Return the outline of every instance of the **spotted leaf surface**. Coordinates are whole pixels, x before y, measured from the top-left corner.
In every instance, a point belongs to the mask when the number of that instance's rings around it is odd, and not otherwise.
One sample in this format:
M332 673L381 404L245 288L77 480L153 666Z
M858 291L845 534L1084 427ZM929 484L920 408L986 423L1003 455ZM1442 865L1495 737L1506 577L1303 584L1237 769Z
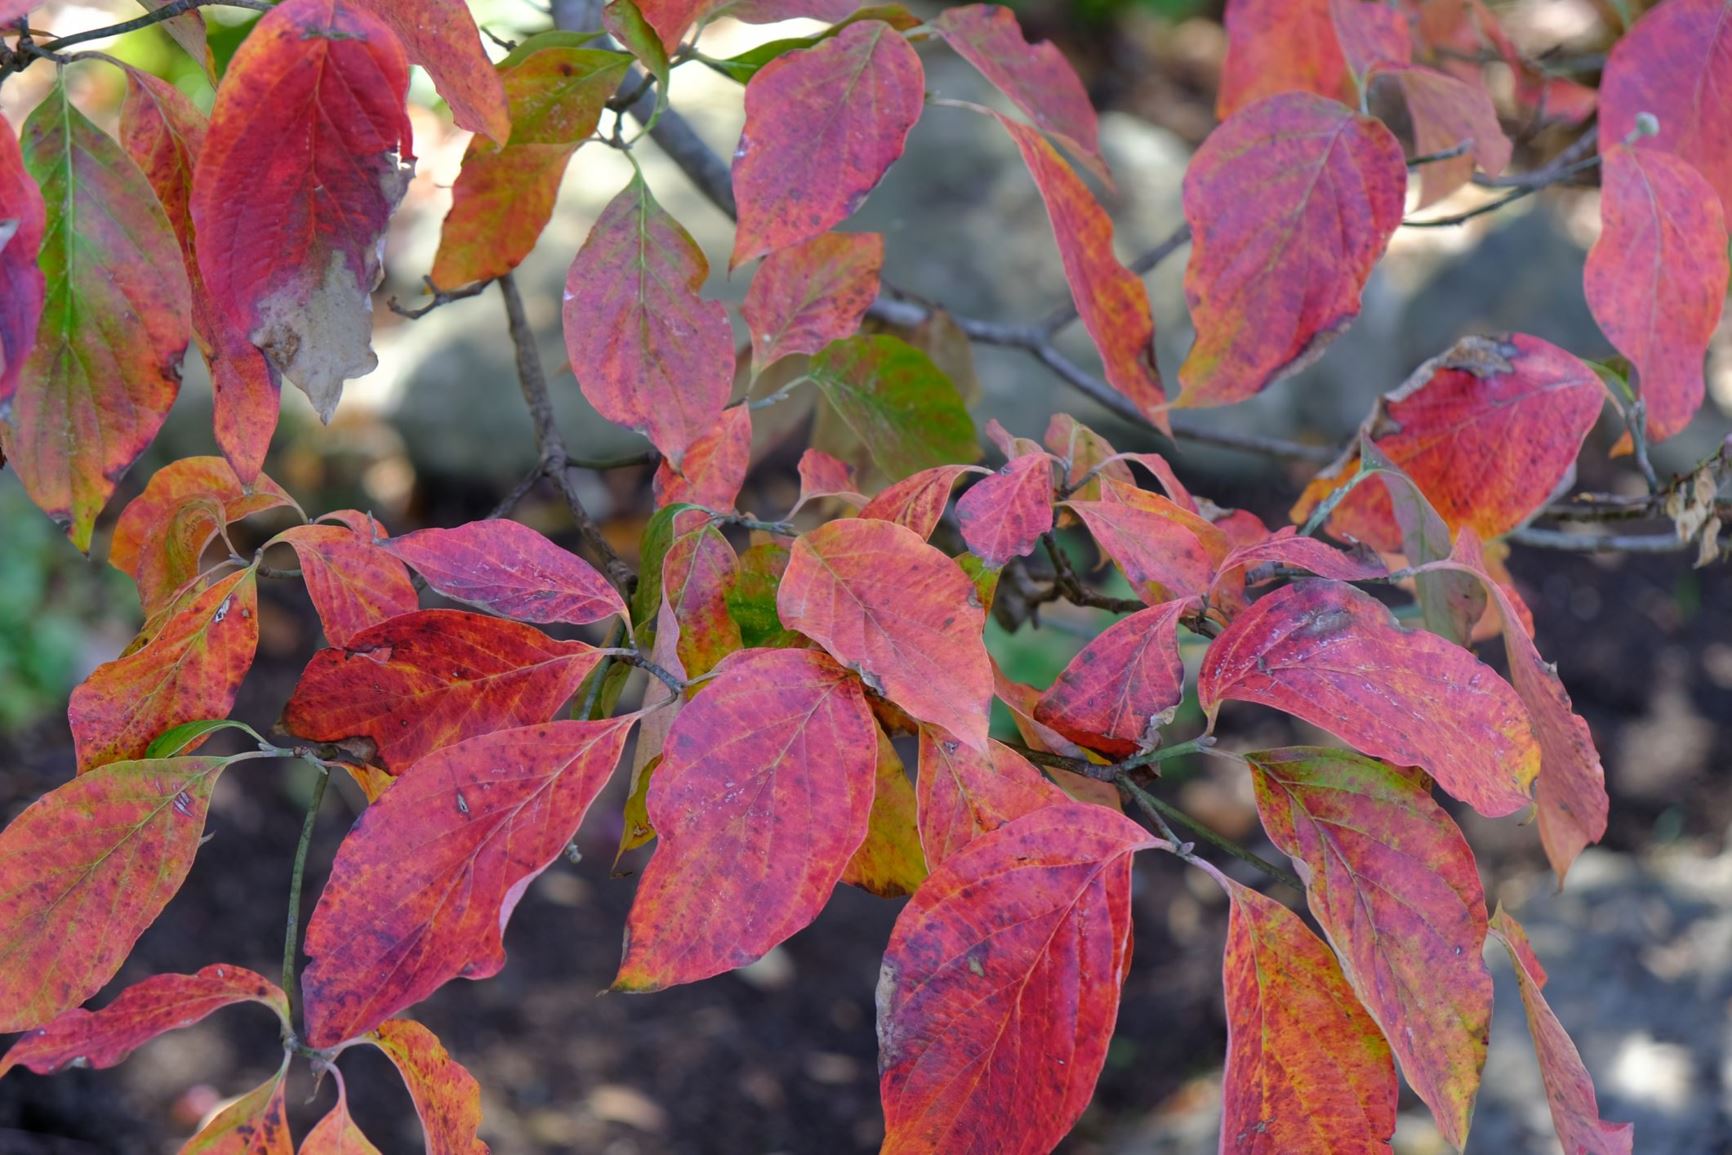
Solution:
M967 748L938 727L920 727L917 791L919 832L926 859L933 868L980 836L1042 806L1067 800L1063 792L1046 780L1030 762L1002 743L990 742L985 753Z
M971 551L989 566L1002 566L1012 558L1026 555L1035 549L1041 536L1053 528L1053 472L1051 459L1043 452L1020 457L971 487L957 502L957 519L962 534Z
M1035 705L1035 719L1081 744L1119 759L1155 744L1159 726L1170 720L1184 694L1184 668L1179 653L1177 632L1180 618L1197 603L1188 599L1161 604L1124 618L1105 629L1076 655Z
M410 1095L421 1122L427 1155L487 1155L488 1147L477 1136L482 1117L479 1086L471 1074L452 1057L430 1030L413 1021L397 1019L384 1023L365 1040L379 1049L396 1067Z
M286 1057L282 1066L271 1079L223 1108L181 1149L181 1155L292 1155L294 1146L287 1118L284 1085L289 1063Z

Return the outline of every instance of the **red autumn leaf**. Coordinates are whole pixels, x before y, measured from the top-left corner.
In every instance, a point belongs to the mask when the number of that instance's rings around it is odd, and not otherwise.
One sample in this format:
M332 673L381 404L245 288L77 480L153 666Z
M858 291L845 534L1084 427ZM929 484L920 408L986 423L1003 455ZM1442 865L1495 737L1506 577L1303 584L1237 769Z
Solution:
M1018 458L969 488L957 502L957 518L962 536L972 552L990 567L1000 567L1014 557L1026 556L1053 527L1053 480L1052 459L1043 452Z
M503 929L527 886L562 854L617 764L635 715L595 722L559 721L481 735L431 753L413 765L362 815L339 849L323 894L307 927L304 990L307 1012L307 1040L313 1047L328 1047L361 1035L456 977L480 980L498 973L505 963Z
M1327 98L1286 91L1236 113L1202 144L1184 179L1184 211L1195 238L1184 286L1198 338L1180 369L1181 405L1223 405L1242 401L1309 364L1358 315L1364 283L1401 220L1406 184L1405 158L1398 140L1380 123Z
M268 1081L226 1106L181 1148L180 1155L293 1155L294 1146L286 1115L284 1083L289 1061L286 1055L281 1067Z
M1709 342L1719 322L1728 287L1728 237L1723 205L1710 184L1689 164L1660 150L1618 147L1603 152L1601 210L1604 229L1587 258L1583 281L1589 308L1612 344L1635 366L1646 411L1646 435L1654 442L1682 431L1702 404L1705 391L1703 368ZM1618 447L1629 449L1627 434Z
M1329 9L1344 62L1350 75L1361 90L1368 86L1373 72L1401 69L1411 64L1412 47L1406 14L1381 0L1329 0Z
M1634 1125L1602 1121L1592 1080L1573 1041L1554 1015L1542 991L1548 977L1532 948L1525 930L1499 906L1490 922L1491 933L1507 948L1514 966L1518 987L1539 1061L1542 1081L1558 1138L1569 1155L1632 1155Z
M979 836L944 860L900 913L884 957L877 993L880 1085L886 1124L884 1155L979 1150L1034 1155L1052 1150L1087 1105L1104 1062L1130 957L1130 884L1133 851L1160 845L1132 821L1099 807L1065 802L1049 804Z
M654 33L663 53L671 56L679 48L681 40L700 15L708 15L721 6L710 0L640 0L637 7L644 21Z
M175 610L145 645L97 668L72 692L68 713L80 772L108 763L142 756L153 739L174 726L197 720L226 717L255 656L258 641L257 572L249 568L225 576Z
M727 655L744 648L740 629L729 614L728 595L737 581L739 562L733 548L701 510L687 510L675 518L676 536L663 557L661 574L663 596L657 621L656 655L671 655L676 674L686 679L707 674Z
M433 750L476 735L550 720L602 657L600 652L578 641L556 641L533 627L497 618L450 610L424 610L395 617L353 636L346 647L320 650L309 663L283 713L283 727L300 738L336 742L362 737L376 744L376 763L396 775Z
M559 187L572 155L594 132L606 101L614 95L630 66L631 58L621 53L579 47L562 40L532 38L501 62L500 69L511 109L510 140L499 143L477 137L467 147L430 275L435 285L448 289L499 277L517 267L530 253L552 215Z
M882 897L895 898L913 894L929 874L918 825L916 789L887 735L878 731L877 770L865 838L844 867L841 881Z
M1539 769L1540 753L1526 709L1512 687L1467 650L1427 632L1403 630L1381 603L1348 585L1325 579L1295 583L1269 594L1239 615L1208 649L1199 677L1199 702L1212 721L1222 700L1252 701L1277 708L1331 732L1368 756L1426 770L1446 791L1490 818L1508 814L1530 804L1529 789Z
M1658 133L1638 140L1636 147L1666 152L1693 166L1717 192L1724 206L1732 211L1732 152L1724 144L1732 135L1732 104L1723 96L1732 85L1732 23L1723 0L1672 0L1652 7L1611 49L1599 87L1600 137L1607 151L1633 138L1641 116L1648 113L1658 122Z
M1451 530L1468 527L1483 538L1502 536L1528 520L1569 476L1582 445L1602 410L1606 392L1594 372L1572 355L1545 341L1521 333L1502 338L1466 337L1447 352L1421 365L1401 387L1381 398L1362 430L1393 465L1412 479ZM1403 549L1403 536L1386 486L1360 484L1330 515L1330 531L1359 540L1387 553ZM1350 457L1309 486L1294 515L1305 517L1321 498L1353 475L1358 451L1350 451Z
M989 742L986 754L967 748L937 727L920 726L919 762L916 786L920 840L929 866L934 868L977 838L1043 806L1066 801L1066 796L1022 756L1000 742Z
M153 614L171 602L188 581L200 572L202 554L223 528L257 513L276 508L296 508L293 499L268 477L259 477L250 485L243 485L225 459L214 457L187 457L170 463L153 474L144 491L124 508L117 522L109 549L109 563L135 580L146 615Z
M419 609L418 594L403 563L362 534L346 526L322 524L292 527L272 540L289 545L297 552L303 582L317 612L327 640L331 646L345 647L360 632L391 618Z
M0 131L0 406L15 394L28 355L35 339L44 299L45 283L37 258L45 226L46 212L39 187L26 168L17 143L9 129Z
M877 757L877 727L857 681L822 653L810 650L747 650L725 660L699 694L684 707L668 735L662 761L650 781L646 803L659 844L644 873L628 920L625 955L613 989L645 992L699 980L750 963L809 923L821 910L867 832Z
M1158 727L1170 720L1184 693L1184 668L1179 653L1177 632L1180 619L1197 604L1189 598L1158 605L1123 618L1103 631L1075 656L1035 706L1034 718L1082 745L1121 758L1155 745Z
M279 986L250 970L227 965L212 965L194 974L166 974L154 976L126 989L99 1012L74 1007L18 1039L0 1061L0 1076L15 1067L24 1067L37 1074L51 1074L74 1066L97 1069L116 1066L142 1044L164 1033L189 1026L225 1007L250 1000L268 1006L286 1023L289 1018L289 1005Z
M480 33L464 0L348 0L374 13L400 40L410 60L426 69L449 108L457 125L504 143L516 125L501 80L482 46Z
M1134 485L1134 478L1128 466L1121 460L1113 446L1097 433L1068 415L1060 413L1051 418L1043 437L1043 445L1059 459L1063 466L1063 487L1077 500L1093 501L1101 498L1101 478L1105 477L1128 486Z
M1487 1049L1494 989L1482 956L1486 932L1485 897L1472 852L1458 827L1433 799L1423 776L1345 751L1302 747L1248 754L1259 812L1271 841L1294 861L1305 883L1310 907L1339 957L1342 972L1391 1045L1410 1086L1431 1107L1446 1142L1458 1149L1464 1146Z
M660 207L639 174L603 210L572 264L567 277L563 315L565 339L571 365L586 398L606 419L642 432L678 470L689 447L715 427L731 392L735 361L732 332L724 305L698 296L709 270L703 253L685 230Z
M836 497L862 506L866 501L864 495L858 493L852 467L833 456L820 450L808 448L803 452L797 465L800 488L799 497L789 514L790 518L808 503L827 497Z
M1056 731L1035 720L1033 715L1041 695L1037 689L1009 680L994 663L995 693L1011 712L1013 721L1021 737L1032 749L1090 760L1091 753ZM1111 783L1060 768L1048 767L1046 772L1059 789L1068 797L1122 812L1122 804L1117 790ZM1098 754L1091 760L1105 762Z
M1238 1155L1289 1155L1314 1152L1335 1155L1386 1155L1395 1126L1398 1087L1388 1045L1344 978L1335 958L1294 913L1274 900L1233 881L1206 864L1197 863L1223 885L1231 901L1223 976L1228 1034L1220 1150Z
M105 764L41 796L0 833L0 877L9 881L0 895L0 1033L38 1028L96 993L116 974L135 942L180 887L200 843L211 792L226 761L220 758L185 757Z
M1051 42L1028 43L1013 11L995 4L973 4L945 9L930 26L1039 128L1055 136L1107 184L1112 180L1100 149L1097 116L1081 81L1061 51Z
M877 691L918 720L942 726L973 749L985 749L993 677L983 641L985 616L969 580L956 563L901 526L877 520L853 519L828 523L797 539L776 597L781 623L812 638Z
M210 302L212 324L225 332L215 343L239 349L247 341L262 351L273 367L305 391L324 420L331 417L346 379L369 373L377 363L371 347L371 292L381 279L380 244L388 219L407 188L411 130L404 108L409 70L400 43L383 22L363 9L331 0L287 0L267 12L240 45L221 84L192 186L191 212L197 230L199 263Z
M1228 0L1224 21L1227 35L1227 51L1216 104L1216 116L1224 121L1248 106L1271 95L1295 90L1340 100L1352 99L1354 83L1347 69L1329 0Z
M1092 193L1047 140L1036 129L997 116L1017 144L1025 164L1043 197L1072 296L1081 320L1101 354L1107 381L1149 418L1164 427L1166 398L1154 360L1154 327L1146 288L1141 279L1124 267L1113 251L1113 224Z
M1359 581L1383 576L1386 571L1375 559L1337 549L1316 538L1299 536L1295 527L1288 526L1263 540L1234 549L1222 562L1210 590L1210 599L1215 601L1217 592L1224 583L1228 586L1227 596L1241 596L1243 585L1260 583L1271 579L1264 567L1281 566L1304 570L1316 575L1340 581Z
M752 77L745 92L745 126L733 159L733 190L739 207L739 222L730 267L821 234L851 215L899 156L924 103L924 73L915 51L891 25L870 19L856 23L811 47L789 52L768 63Z
M659 464L653 479L654 499L658 507L682 503L688 503L721 512L732 511L751 465L752 435L751 411L747 405L737 405L724 410L712 429L701 435L688 447L680 471L676 471L665 459Z
M618 591L590 565L526 525L503 518L469 522L452 529L430 528L379 542L378 547L416 569L433 589L446 596L523 622L587 624L612 615L627 616Z
M488 1155L488 1147L476 1136L481 1122L480 1088L471 1074L452 1058L436 1037L425 1027L413 1021L398 1019L385 1022L367 1039L393 1063L406 1085L421 1122L427 1155Z
M1161 495L1103 481L1103 501L1067 501L1066 507L1080 517L1101 549L1120 569L1138 597L1151 605L1206 594L1217 563L1231 550L1224 537L1200 516L1188 511Z
M330 1111L313 1128L302 1141L297 1155L380 1155L377 1149L360 1130L349 1114L344 1083L339 1069L333 1065L328 1069L337 1081L338 1099Z
M861 518L889 521L904 526L923 539L929 538L941 519L949 500L950 491L959 477L966 473L981 472L977 467L962 465L945 465L922 470L886 488L870 500L858 513Z
M180 364L191 335L190 293L173 230L145 176L118 145L73 107L62 84L56 84L24 124L22 158L40 189L47 213L40 233L33 206L23 197L21 233L6 244L30 252L30 234L42 238L38 263L46 294L34 342L0 428L7 458L33 501L65 528L78 550L88 551L94 522L121 476L155 436L179 389ZM35 300L34 278L11 275L24 287L26 312Z
M1420 194L1417 206L1422 208L1446 197L1470 181L1476 167L1493 176L1501 174L1510 161L1513 146L1499 124L1496 107L1487 89L1431 69L1415 66L1394 73L1401 86L1413 126L1415 148L1419 155L1436 155L1471 142L1471 148L1461 156L1427 163L1420 168Z
M793 354L816 354L832 341L853 335L877 294L883 261L883 239L875 233L824 233L769 254L756 271L741 307L752 344L754 365L760 371L781 357Z

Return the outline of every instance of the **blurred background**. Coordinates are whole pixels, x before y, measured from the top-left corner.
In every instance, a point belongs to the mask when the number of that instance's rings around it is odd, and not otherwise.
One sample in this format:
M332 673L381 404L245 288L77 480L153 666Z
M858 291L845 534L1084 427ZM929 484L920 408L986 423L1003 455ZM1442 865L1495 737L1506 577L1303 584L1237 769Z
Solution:
M1532 827L1457 813L1479 855L1489 895L1524 920L1552 977L1547 992L1594 1074L1606 1118L1636 1121L1641 1152L1732 1151L1732 779L1732 583L1724 566L1693 571L1686 555L1599 558L1517 549L1508 563L1535 612L1540 648L1558 667L1603 753L1613 805L1610 831L1556 894ZM612 869L622 799L616 787L595 806L581 836L582 862L558 862L530 888L505 937L511 963L488 983L454 982L415 1011L482 1083L486 1137L500 1153L865 1152L880 1141L872 1002L879 958L899 906L843 887L815 925L746 971L649 997L598 996L615 973L634 860ZM488 293L409 323L382 306L388 296L416 305L468 135L451 130L417 69L416 178L391 233L377 319L378 371L352 384L328 429L292 389L267 471L311 509L369 509L395 532L483 517L536 460L497 294ZM1360 320L1313 369L1207 421L1333 446L1418 364L1466 333L1522 329L1590 358L1610 353L1582 302L1581 267L1599 220L1593 188L1548 191L1458 229L1400 231L1370 284ZM65 706L70 687L129 641L140 619L131 583L102 563L113 516L163 462L213 451L208 382L197 359L161 440L127 477L86 561L0 472L0 818L7 819L73 772ZM1217 887L1171 860L1151 855L1137 867L1135 961L1101 1088L1064 1151L1094 1155L1185 1155L1215 1150L1224 1030L1219 981L1226 906ZM1007 138L967 111L930 107L899 163L850 226L885 234L888 281L963 314L1004 319L1039 318L1066 293L1043 207ZM1053 38L1077 66L1100 109L1121 255L1144 252L1180 224L1179 189L1188 156L1210 129L1224 40L1218 0L1030 0L1017 8L1031 38ZM150 1044L117 1070L0 1079L0 1155L172 1152L215 1105L266 1078L279 1058L274 1026L262 1010L242 1007ZM291 857L311 782L302 766L264 763L225 778L192 876L113 985L220 961L276 972ZM604 456L641 447L584 405L565 362L558 315L563 274L598 211L630 175L617 154L587 146L573 160L555 219L520 276L573 452ZM1471 1152L1557 1151L1507 959L1492 953L1500 997ZM981 347L968 356L940 333L927 334L975 399L975 416L1037 438L1053 411L1070 411L1125 449L1153 448L1017 353ZM270 727L321 634L299 586L269 582L262 591L260 653L235 715ZM1553 47L1590 69L1636 5L1618 0L1513 0L1491 6L1530 53ZM1175 465L1196 492L1280 524L1310 470L1186 445ZM790 507L813 414L796 401L764 412L742 508L772 518ZM638 151L654 193L710 253L713 295L737 302L749 278L725 276L729 224L646 139ZM1105 619L1092 611L1048 612L1041 630L993 631L989 644L1015 679L1044 686ZM1187 810L1265 853L1245 776L1213 761L1171 769L1168 793ZM357 1052L343 1058L356 1118L385 1153L420 1150L410 1102L382 1059ZM740 88L693 63L675 72L672 100L720 155L730 155L742 120ZM1655 452L1663 476L1711 453L1732 426L1732 333L1723 328L1710 359L1710 400L1694 427ZM584 500L628 558L652 509L646 466L589 476ZM1189 342L1177 258L1150 278L1163 369L1171 375ZM130 36L114 50L209 102L209 86L164 34ZM1222 740L1241 749L1323 737L1253 707L1228 708ZM307 881L310 896L361 801L346 781L328 795ZM80 107L112 127L122 90L116 70L84 63L68 73ZM65 34L138 14L121 1L47 4L31 23ZM999 103L961 60L927 46L928 89L938 96ZM548 27L531 0L476 0L477 19L504 40ZM1583 453L1582 484L1619 492L1641 482L1605 456L1617 430L1608 420ZM809 28L719 22L701 42L717 58ZM0 109L15 132L52 79L40 65L0 87ZM1408 1096L1395 1148L1406 1155L1446 1151L1422 1108ZM570 519L553 494L537 492L516 516L570 545ZM298 1135L329 1105L331 1091L296 1080L289 1092ZM1567 138L1551 131L1520 138L1516 167L1537 167ZM208 9L219 61L245 31ZM1201 724L1191 705L1172 727L1183 738ZM1087 339L1073 326L1071 353L1089 364ZM262 542L271 523L241 529Z

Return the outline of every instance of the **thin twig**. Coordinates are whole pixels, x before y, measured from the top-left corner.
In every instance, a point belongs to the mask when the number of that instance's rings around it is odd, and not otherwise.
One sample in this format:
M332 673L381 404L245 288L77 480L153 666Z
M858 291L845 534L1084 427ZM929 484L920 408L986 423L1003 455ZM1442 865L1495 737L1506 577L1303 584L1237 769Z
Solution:
M1142 789L1126 778L1120 778L1116 784L1147 814L1171 820L1184 826L1210 845L1252 866L1301 893L1305 892L1304 885L1293 873L1265 859L1213 830L1185 812Z
M1516 186L1506 195L1472 209L1446 217L1423 220L1402 220L1403 227L1422 228L1453 227L1494 212L1598 164L1601 158L1596 154L1561 166L1552 166L1529 175L1529 181Z
M1590 534L1551 529L1529 527L1512 531L1506 538L1510 542L1528 547L1570 552L1597 553L1670 553L1692 548L1694 541L1681 539L1673 534Z
M202 7L217 6L237 7L260 12L268 11L273 5L266 0L173 0L161 8L135 19L58 38L40 47L45 51L57 52L78 44L119 35L158 24Z
M420 319L437 309L453 302L478 296L490 286L491 281L482 281L463 288L452 290L441 290L429 276L422 279L431 298L427 304L414 308L404 307L394 295L387 302L389 308L398 315L411 320Z
M312 796L307 808L293 863L288 903L282 973L282 986L290 1005L290 1025L295 1021L300 1002L296 977L302 887L308 853L318 815L330 776L330 770L321 763L313 762L317 769Z
M1532 171L1491 176L1482 173L1474 175L1473 184L1485 188L1540 188L1558 182L1558 172L1569 168L1593 153L1597 143L1598 125L1591 127L1562 151L1545 167Z

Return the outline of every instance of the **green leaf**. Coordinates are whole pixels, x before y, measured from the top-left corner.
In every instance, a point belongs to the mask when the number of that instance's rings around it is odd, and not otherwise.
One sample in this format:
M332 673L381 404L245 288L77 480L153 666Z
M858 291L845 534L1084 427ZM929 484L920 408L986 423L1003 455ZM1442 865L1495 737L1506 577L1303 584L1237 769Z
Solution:
M184 723L173 727L161 734L150 743L143 758L152 759L171 757L184 753L194 744L211 733L228 728L239 729L262 744L264 740L252 727L240 721L229 719L209 719Z
M861 335L831 343L812 360L809 373L834 411L864 445L880 469L895 481L929 467L977 460L980 454L975 426L955 385L923 352L889 335Z

